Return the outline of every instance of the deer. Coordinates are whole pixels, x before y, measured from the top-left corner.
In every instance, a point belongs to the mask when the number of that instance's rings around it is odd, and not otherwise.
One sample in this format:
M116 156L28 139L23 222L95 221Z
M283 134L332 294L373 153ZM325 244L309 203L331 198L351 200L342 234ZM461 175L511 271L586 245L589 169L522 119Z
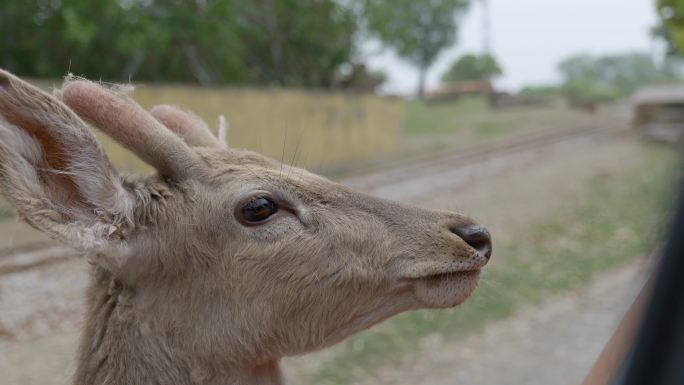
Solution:
M482 268L488 263L493 249L487 229L464 214L427 209L365 195L318 175L247 150L231 148L219 141L199 116L173 105L159 105L147 111L116 88L79 78L67 78L61 88L49 94L9 73L0 69L0 190L22 219L54 239L74 248L89 264L91 282L86 294L85 318L72 382L77 385L166 385L215 384L278 385L284 383L280 359L324 349L406 310L450 308L463 303L477 287ZM90 127L96 127L157 170L151 175L122 175L114 168Z

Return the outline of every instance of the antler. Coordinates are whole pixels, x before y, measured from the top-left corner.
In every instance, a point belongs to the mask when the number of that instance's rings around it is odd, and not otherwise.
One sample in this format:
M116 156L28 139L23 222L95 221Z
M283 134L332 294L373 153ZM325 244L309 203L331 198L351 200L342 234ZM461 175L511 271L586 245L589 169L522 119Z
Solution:
M62 90L63 101L83 119L96 126L158 170L161 174L169 176L184 177L190 175L194 166L198 163L197 156L179 136L175 135L161 123L136 103L129 99L106 89L95 83L84 80L76 80L66 84ZM203 135L197 135L193 138L199 138Z
M175 106L169 105L157 105L150 112L153 116L168 128L186 141L190 146L203 147L222 147L222 145L211 132L204 121L191 112L183 110Z

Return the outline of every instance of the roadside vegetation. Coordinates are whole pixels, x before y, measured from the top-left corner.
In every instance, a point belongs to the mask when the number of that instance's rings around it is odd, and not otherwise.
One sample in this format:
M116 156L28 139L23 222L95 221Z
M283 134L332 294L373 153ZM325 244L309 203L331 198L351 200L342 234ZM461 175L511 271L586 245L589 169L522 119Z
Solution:
M416 100L406 102L402 129L402 133L413 136L445 135L468 135L485 139L497 135L518 134L527 130L548 127L552 129L563 123L563 118L574 117L585 121L593 118L584 112L569 109L561 105L556 105L533 107L522 107L491 110L485 97L475 96L454 101L432 102L427 102ZM575 126L578 122L572 122Z
M560 63L558 68L563 78L562 90L571 102L585 102L596 103L613 101L628 97L640 87L657 84L671 84L682 80L682 61L677 58L667 57L660 62L654 60L652 56L647 53L628 53L615 55L595 56L582 54L571 56Z
M656 147L645 150L643 158L622 177L603 175L590 180L588 191L565 209L543 220L516 237L517 241L495 245L495 260L484 274L480 287L465 304L455 309L440 311L421 311L404 314L347 341L304 381L310 384L353 384L381 365L392 363L400 357L416 351L424 337L435 334L448 340L459 339L480 330L489 322L507 317L522 305L534 304L551 295L575 289L589 282L595 274L636 260L647 255L658 247L671 202L677 161L674 152L666 148Z
M493 140L511 138L529 133L547 131L593 124L602 116L592 115L583 111L571 109L561 104L551 104L547 106L536 106L496 109L491 110L485 96L474 96L450 101L427 102L419 100L405 102L401 132L405 147L414 152L429 150L436 151L466 149Z

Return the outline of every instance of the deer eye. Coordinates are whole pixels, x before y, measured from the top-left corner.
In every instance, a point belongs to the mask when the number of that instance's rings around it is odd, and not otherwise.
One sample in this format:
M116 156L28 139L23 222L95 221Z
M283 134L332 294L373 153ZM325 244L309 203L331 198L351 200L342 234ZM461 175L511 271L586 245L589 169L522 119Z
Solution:
M244 204L239 212L240 219L246 224L258 224L266 220L278 212L278 206L271 199L264 197L255 197Z

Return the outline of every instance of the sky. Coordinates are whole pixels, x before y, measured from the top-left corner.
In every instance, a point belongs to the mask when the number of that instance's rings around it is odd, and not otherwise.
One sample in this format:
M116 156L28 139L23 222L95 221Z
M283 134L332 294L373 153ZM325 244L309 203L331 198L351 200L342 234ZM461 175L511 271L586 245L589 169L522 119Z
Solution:
M578 53L605 54L632 52L647 52L655 54L661 48L651 38L650 29L658 23L653 0L489 0L491 31L491 50L504 69L504 75L496 80L496 87L507 90L516 90L526 85L540 85L561 81L556 65L565 58ZM428 88L435 88L439 83L439 78L456 58L467 52L482 52L483 43L482 22L482 9L479 0L472 0L472 5L467 14L461 19L457 45L444 51L428 73ZM366 56L370 68L381 69L390 77L383 90L389 93L409 94L416 91L418 72L388 50L381 50L371 41L365 45Z

